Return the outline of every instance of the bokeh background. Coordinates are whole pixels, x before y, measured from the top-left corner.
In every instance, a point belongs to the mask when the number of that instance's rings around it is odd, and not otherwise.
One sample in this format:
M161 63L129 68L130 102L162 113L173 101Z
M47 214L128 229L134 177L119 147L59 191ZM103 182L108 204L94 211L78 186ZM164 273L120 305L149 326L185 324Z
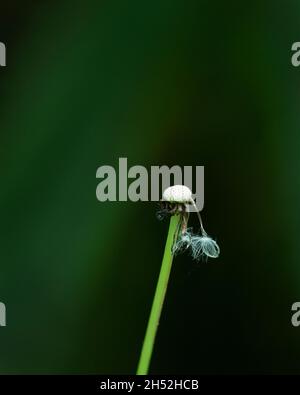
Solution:
M205 165L205 206L202 213L207 230L221 245L221 258L197 265L187 254L176 258L154 352L150 373L232 374L237 373L300 373L300 329L291 326L291 304L300 300L300 205L300 133L299 98L300 70L291 65L291 44L300 40L300 6L298 1L255 0L250 2L194 0L110 1L45 1L41 2L21 1L2 1L0 8L0 40L7 45L7 68L0 68L0 175L1 183L0 206L0 300L7 306L7 328L0 328L0 373L135 373L162 257L168 223L156 221L154 203L99 203L96 199L96 169L103 164L117 166L119 157L127 157L130 165Z

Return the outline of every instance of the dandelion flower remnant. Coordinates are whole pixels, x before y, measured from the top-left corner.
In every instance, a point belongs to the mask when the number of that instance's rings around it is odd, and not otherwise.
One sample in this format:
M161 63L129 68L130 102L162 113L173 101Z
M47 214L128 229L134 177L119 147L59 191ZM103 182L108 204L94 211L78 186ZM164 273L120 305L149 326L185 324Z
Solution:
M183 185L177 185L168 188L164 191L162 199L160 203L160 209L157 214L158 218L162 219L166 217L171 217L168 234L161 267L150 314L140 357L137 369L137 375L143 375L148 374L151 359L156 335L161 314L166 293L174 255L189 249L194 259L198 260L202 257L218 258L220 250L216 242L205 232L199 211L193 199L190 189ZM194 234L191 228L188 228L189 210L191 204L197 212L200 225L200 234Z
M164 191L163 196L163 200L166 201L176 203L189 204L192 200L192 194L189 188L183 185L177 185L168 188Z
M177 238L174 242L173 249L173 254L177 254L186 250L190 249L193 258L199 261L202 257L217 258L220 253L220 249L217 243L208 235L204 229L200 213L192 197L192 194L189 188L183 185L176 185L166 189L163 194L163 196L158 214L159 219L176 214L180 214L179 230L177 233ZM194 234L192 228L187 228L189 216L189 205L192 205L196 210L198 216L200 227L200 235Z

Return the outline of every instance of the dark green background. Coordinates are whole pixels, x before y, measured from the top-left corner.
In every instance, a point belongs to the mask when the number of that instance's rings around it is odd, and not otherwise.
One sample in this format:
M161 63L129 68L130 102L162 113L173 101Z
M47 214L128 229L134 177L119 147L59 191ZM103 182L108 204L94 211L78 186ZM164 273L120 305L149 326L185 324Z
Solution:
M2 1L0 7L0 40L7 45L7 68L0 68L0 181L0 300L7 306L7 328L0 328L0 373L134 373L137 363L161 261L168 224L155 220L155 203L99 203L96 199L96 169L102 165L117 166L119 157L128 157L129 165L205 165L205 205L203 217L207 230L221 245L221 258L197 265L187 254L175 259L165 307L159 330L150 373L300 373L300 329L291 326L291 305L300 299L300 216L299 147L300 143L299 90L300 70L291 65L291 44L300 40L300 1L238 1L170 0L134 1Z

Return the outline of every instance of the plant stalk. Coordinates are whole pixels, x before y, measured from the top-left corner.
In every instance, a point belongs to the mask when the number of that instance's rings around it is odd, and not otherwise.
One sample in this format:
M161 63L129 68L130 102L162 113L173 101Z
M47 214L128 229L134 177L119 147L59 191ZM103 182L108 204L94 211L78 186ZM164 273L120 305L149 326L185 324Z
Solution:
M171 218L169 228L165 249L160 272L157 284L150 315L144 340L136 375L146 375L148 372L154 345L156 335L163 306L166 293L173 260L172 248L174 241L177 237L177 233L179 228L180 216L174 214Z

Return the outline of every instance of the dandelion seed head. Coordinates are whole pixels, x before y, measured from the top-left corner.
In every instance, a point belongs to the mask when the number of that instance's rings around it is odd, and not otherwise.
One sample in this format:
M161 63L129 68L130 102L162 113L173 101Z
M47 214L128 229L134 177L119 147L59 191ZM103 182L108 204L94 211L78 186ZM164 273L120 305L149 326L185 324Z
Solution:
M183 185L176 185L168 188L164 191L163 196L163 200L168 202L175 203L185 203L183 204L190 203L192 200L192 194L191 190L187 187Z
M172 254L177 254L190 248L193 259L199 260L203 257L216 258L220 255L220 249L217 243L208 235L204 229L201 216L195 202L192 197L192 193L190 189L183 185L176 185L168 188L164 191L162 200L160 201L161 209L158 213L158 217L161 219L168 215L181 215L180 227L177 239L174 243L172 249ZM200 235L193 233L191 228L187 229L187 227L189 212L188 205L192 205L195 209L200 223Z

